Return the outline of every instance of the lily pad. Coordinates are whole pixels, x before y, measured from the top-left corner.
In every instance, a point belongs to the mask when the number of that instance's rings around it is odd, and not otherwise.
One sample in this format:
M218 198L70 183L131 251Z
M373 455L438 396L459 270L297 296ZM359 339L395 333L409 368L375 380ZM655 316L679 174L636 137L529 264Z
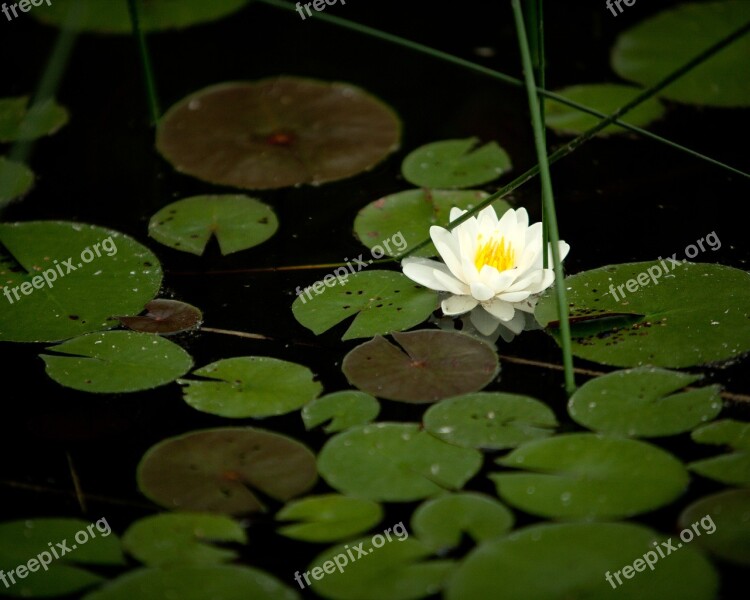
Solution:
M302 410L302 416L305 426L309 430L329 420L331 422L322 429L327 433L334 433L354 426L367 424L375 419L380 411L380 406L376 398L368 394L351 390L347 390L327 395L316 399L306 404Z
M702 378L694 375L650 367L643 367L614 372L588 381L574 393L569 402L568 410L573 420L587 428L605 433L624 436L649 437L669 436L689 431L701 424L714 418L720 413L722 406L719 386L714 385L674 394L678 390Z
M67 123L69 117L66 109L58 104L52 99L44 100L28 108L29 99L26 95L22 97L0 98L0 142L29 141L54 133Z
M110 34L130 34L132 27L127 2L113 2L109 0L53 0L33 9L30 14L40 21L51 25L82 31ZM190 26L217 20L237 11L245 6L249 0L213 0L209 2L202 0L137 0L140 26L145 32L150 32L173 29L183 29Z
M359 240L370 249L378 247L388 256L398 256L430 237L430 226L447 227L450 221L450 211L454 206L468 211L489 195L477 190L454 191L448 190L419 189L405 191L390 195L372 202L359 211L354 223L354 231ZM432 257L438 254L434 244L430 244L415 252L412 256ZM511 207L505 200L496 200L492 205L499 217Z
M423 418L424 427L429 433L449 443L472 448L499 449L511 448L531 440L552 435L558 424L553 411L546 404L527 396L497 392L481 392L447 399L429 408Z
M506 534L513 526L514 518L511 511L495 499L485 495L471 492L445 495L428 500L418 507L412 517L411 526L417 537L441 554L446 550L459 546L464 532L477 544Z
M348 83L328 82L296 77L279 77L253 82L224 83L206 88L190 95L169 109L159 124L157 135L157 149L178 171L215 184L245 189L274 189L307 183L317 185L350 177L371 169L399 147L401 131L400 121L392 109L362 89Z
M431 403L447 398L477 391L491 382L499 371L498 356L488 344L461 333L436 330L419 330L405 333L394 332L392 336L399 346L393 344L379 336L356 347L346 355L342 364L342 370L351 384L363 391L382 398L414 403Z
M297 409L318 396L322 390L322 385L314 380L314 374L307 368L301 365L269 357L248 356L225 359L212 363L193 372L193 376L202 377L213 381L182 379L178 383L185 386L184 399L192 407L203 412L231 418L264 417L284 414Z
M113 534L105 517L93 524L84 520L65 518L43 518L39 519L27 519L0 523L0 568L8 582L3 588L3 593L18 597L47 597L73 594L104 581L103 577L75 565L121 565L125 563L117 534ZM9 572L17 569L19 564L28 569L23 579L16 573L14 585ZM58 553L59 559L51 552Z
M375 270L355 273L341 279L328 275L324 280L331 278L324 284L317 281L309 292L300 294L292 305L292 311L298 322L319 335L353 315L357 316L343 336L343 340L373 336L410 328L425 321L438 306L438 297L435 292L415 284L400 272ZM346 267L341 268L348 273Z
M448 583L444 596L445 600L477 600L488 598L488 590L509 590L512 600L553 600L617 598L621 600L662 600L666 598L678 598L682 600L716 600L718 593L718 576L711 564L696 548L688 545L662 561L653 546L664 540L663 536L643 526L629 523L588 523L584 524L540 524L526 527L500 539L490 541L475 548L460 565ZM645 554L654 566L649 569L644 560Z
M112 331L87 334L46 349L57 354L40 354L45 363L47 374L61 385L83 391L97 393L115 393L132 392L150 389L172 382L192 368L192 358L184 349L170 341L153 335L122 331Z
M159 514L140 519L130 526L123 536L122 543L127 552L146 565L155 567L185 565L217 564L232 561L237 557L237 553L229 549L212 546L211 542L247 544L247 538L244 529L237 522L226 516L196 513L179 513L177 514Z
M272 237L278 228L278 220L271 207L254 198L241 195L205 195L186 198L169 204L156 213L151 219L149 225L149 235L159 242L172 248L197 255L202 255L210 238L215 235L222 254L226 255L257 246Z
M376 423L350 429L336 435L325 444L318 457L318 468L321 475L331 486L343 493L377 501L398 502L407 502L461 489L466 482L478 472L482 462L481 454L476 450L457 447L443 442L421 430L417 424L403 423Z
M118 321L111 315L136 313L158 293L163 275L158 259L146 248L131 238L112 230L73 222L51 221L0 223L0 244L8 251L5 255L0 249L0 280L3 284L3 308L0 312L0 341L47 342L57 341L116 326Z
M612 66L615 72L622 77L645 86L651 86L691 60L699 53L731 34L747 21L747 3L742 0L688 3L657 14L620 35L612 51ZM724 107L750 106L750 81L736 74L747 71L750 52L750 39L744 35L658 93L662 97L684 103Z
M478 138L446 140L430 143L414 150L404 160L402 166L402 174L407 181L420 187L431 188L466 188L488 183L496 179L511 168L510 156L494 141L475 149L479 142Z
M428 560L432 553L431 549L421 541L409 538L399 539L392 535L390 542L386 541L379 547L374 547L372 538L362 538L327 549L315 558L308 568L312 589L317 595L334 600L416 600L435 594L444 586L456 563L451 560ZM315 579L316 573L321 579ZM354 556L353 562L349 557Z
M196 329L202 321L202 314L199 309L189 304L180 301L165 299L154 299L145 305L146 314L141 316L118 316L117 319L125 326L132 330L148 333L155 333L167 335Z
M168 598L178 598L182 600L204 600L211 598L226 600L299 600L300 596L295 591L264 571L249 567L229 565L203 565L199 566L177 566L166 569L156 568L144 568L129 572L103 587L85 596L83 600L161 600Z
M317 476L314 456L307 447L291 438L260 429L246 428L218 428L191 432L161 441L146 452L138 465L137 475L140 491L157 504L170 509L237 515L265 510L265 504L252 490L281 502L285 502L308 491L315 483Z
M513 473L503 472L489 475L497 485L498 493L506 502L531 514L552 518L576 520L611 519L626 518L669 504L684 492L689 480L687 472L680 461L660 448L641 441L606 437L585 433L575 433L529 442L496 461L505 467L527 469L527 473Z
M32 188L34 181L34 173L25 164L9 160L4 156L0 156L0 205L25 195Z
M620 84L587 84L571 86L555 92L559 95L605 114L610 115L633 99L641 92L641 88ZM601 119L551 99L545 99L545 117L547 126L559 133L577 135L585 132L599 123ZM644 127L661 118L665 111L664 106L656 99L652 98L643 102L629 112L622 120L632 125ZM604 128L598 135L604 135L626 133L626 129L614 124Z
M278 533L289 538L311 542L330 542L349 538L366 531L380 522L383 516L383 510L379 504L366 499L350 497L334 494L311 496L288 504L276 514L276 521L298 521L300 522L279 528Z
M727 360L750 351L750 274L741 270L717 264L674 263L668 260L612 265L577 274L565 280L571 311L572 352L577 356L603 364L626 367L649 365L672 368L681 368ZM538 303L535 315L541 325L550 328L557 339L557 312L553 293L549 292ZM649 268L657 281L655 285L649 274ZM634 292L625 288L629 281Z
M722 560L750 567L750 490L744 490L726 490L700 499L686 508L679 517L680 526L697 534L692 541Z
M750 486L750 423L745 423L728 419L724 419L707 425L693 431L692 438L696 441L703 444L725 445L735 450L735 452L693 462L689 466L690 470L708 478L730 485Z

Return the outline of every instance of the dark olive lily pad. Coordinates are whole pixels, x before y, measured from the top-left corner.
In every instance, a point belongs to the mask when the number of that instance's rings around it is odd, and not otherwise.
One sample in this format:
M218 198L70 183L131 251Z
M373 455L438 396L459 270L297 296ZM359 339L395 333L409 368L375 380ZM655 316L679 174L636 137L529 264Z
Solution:
M577 356L603 364L627 367L650 365L672 368L680 368L726 360L750 351L750 273L718 264L673 263L668 259L660 261L612 265L585 272L566 278L567 295L571 306L572 351ZM557 338L557 312L553 293L548 292L536 306L536 318L544 326L549 327ZM625 286L632 280L631 291Z
M531 514L552 518L577 520L614 519L632 516L666 505L681 495L688 485L688 474L682 463L673 456L657 447L640 441L583 433L562 435L529 442L518 448L496 462L506 467L525 469L525 473L500 472L490 476L496 483L499 495L507 502Z
M9 160L4 156L0 156L0 205L25 195L31 188L34 182L34 174L25 164Z
M641 367L633 369L614 372L588 381L575 392L569 401L568 410L572 418L578 423L590 429L616 435L642 437L656 437L674 435L688 431L716 417L722 408L719 386L714 385L675 394L675 392L700 379L700 376L650 367Z
M287 504L276 516L276 521L300 521L297 523L286 525L278 529L278 533L289 538L311 542L331 542L352 537L369 529L381 521L384 512L378 503L365 499L332 494L318 496L310 496Z
M416 424L404 423L376 423L350 429L336 435L325 444L318 457L318 466L320 474L331 486L345 494L381 501L402 502L416 500L439 494L447 490L460 490L466 482L477 473L481 465L481 454L475 450L462 448L445 443L423 431Z
M693 431L692 438L699 443L728 446L736 451L714 457L693 462L689 466L690 470L708 478L730 485L750 486L750 424L729 419L724 419L707 425Z
M272 209L257 199L241 195L207 195L187 198L169 204L156 213L151 219L149 225L149 235L161 243L174 249L198 255L202 255L210 238L215 235L223 256L257 246L273 236L278 228L278 220Z
M192 432L164 440L149 449L139 462L137 474L139 489L149 498L164 508L227 514L243 514L265 510L264 503L254 491L279 501L287 501L309 490L317 479L315 458L308 448L291 438L260 429L246 428L219 428Z
M202 314L199 309L189 304L180 301L165 299L155 299L145 305L146 314L141 316L118 316L117 319L125 326L132 330L147 333L156 333L167 335L195 329L199 326L202 320Z
M488 344L461 333L435 330L421 330L405 333L394 332L392 336L399 346L393 344L379 336L358 346L347 354L342 364L342 370L351 384L364 392L383 398L415 403L428 403L480 390L494 379L499 370L497 354Z
M380 406L376 398L368 394L352 390L348 390L326 395L316 399L305 405L302 410L302 416L305 426L309 430L325 422L330 421L323 429L326 433L334 433L354 426L367 424L375 419L379 413Z
M52 135L68 122L68 113L66 109L58 104L52 99L47 99L28 108L29 97L25 97L0 98L0 142L10 142L22 140L26 141L36 139L46 135Z
M399 147L401 128L398 117L389 107L360 88L350 84L291 77L280 77L254 82L225 83L209 87L192 94L169 109L161 121L157 132L157 149L178 171L212 183L246 189L274 189L306 183L316 185L347 178L371 169Z

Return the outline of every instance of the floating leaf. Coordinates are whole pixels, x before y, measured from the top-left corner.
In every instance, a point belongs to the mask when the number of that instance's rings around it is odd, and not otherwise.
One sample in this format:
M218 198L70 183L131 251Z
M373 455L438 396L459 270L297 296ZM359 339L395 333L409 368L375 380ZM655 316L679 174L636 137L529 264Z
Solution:
M718 415L722 407L719 386L709 386L676 394L672 393L699 380L700 376L649 367L643 367L614 372L588 381L574 393L569 402L568 410L573 420L587 428L606 433L623 436L656 437L673 435L688 431Z
M428 500L419 506L412 517L411 527L418 538L440 553L448 549L458 547L464 533L468 534L476 544L503 535L512 528L514 518L511 511L495 499L478 493L459 493L441 496Z
M675 598L682 600L714 600L718 593L718 577L712 566L695 547L686 546L662 561L653 546L665 538L646 527L629 523L589 523L585 524L540 524L526 527L503 538L491 541L476 547L460 565L449 581L443 597L447 600L476 600L488 598L488 590L511 590L507 597L515 600L561 600L580 599L659 600ZM647 555L653 567L646 565L643 555Z
M545 404L527 396L497 392L491 393L481 392L447 399L429 408L422 419L425 429L433 435L447 442L465 447L495 449L511 448L533 439L546 437L553 434L557 424L554 412Z
M197 255L202 255L212 235L216 237L222 254L226 255L257 246L272 237L279 227L276 215L269 206L254 198L241 195L205 195L187 198L171 203L160 210L151 219L149 225L149 235L159 242L172 248Z
M368 394L351 390L347 390L327 395L316 399L305 405L302 410L302 416L305 426L309 430L329 420L329 424L322 429L327 433L334 433L354 426L367 424L375 419L379 413L380 406L376 398Z
M474 190L459 191L445 190L417 189L404 191L384 197L369 204L359 211L354 223L354 231L359 240L371 250L375 249L374 255L379 254L378 247L386 255L396 257L430 237L430 227L434 225L446 228L450 221L450 211L454 206L468 211L489 196L485 192ZM415 252L412 256L431 257L438 254L434 244L430 244ZM505 200L496 200L492 205L499 217L511 207Z
M378 397L415 403L431 403L450 397L477 391L492 381L499 371L497 355L488 344L461 333L435 330L421 330L405 333L393 332L392 336L401 348L379 336L358 346L347 354L342 364L342 370L351 384L363 391Z
M0 224L0 244L8 251L6 255L0 249L0 280L3 284L3 308L0 312L0 341L52 342L115 326L118 322L112 315L137 313L160 289L162 274L158 259L146 248L131 238L109 229L72 222L50 221ZM14 300L9 305L8 295Z
M348 538L366 531L381 521L383 514L381 506L375 502L360 498L349 497L336 494L329 494L318 496L312 496L290 503L277 513L276 521L299 521L301 522L279 528L278 533L289 538L311 542L329 542Z
M306 295L303 291L293 303L292 310L297 321L318 335L324 332L353 315L358 315L343 336L343 340L372 336L410 328L425 321L438 306L437 293L418 285L399 272L377 270L360 272L349 275L346 267L341 267L347 275L341 280L329 275L323 279L331 278L328 283L316 282Z
M337 600L415 600L435 594L442 588L456 563L450 560L427 560L431 555L431 549L421 541L409 538L392 536L389 543L381 533L383 541L377 548L371 538L363 538L330 548L318 555L309 566L307 571L314 593L325 598ZM364 555L360 555L360 548Z
M206 88L192 94L169 109L160 122L157 134L157 149L178 171L212 183L246 189L274 189L306 183L315 185L347 178L371 169L399 146L401 127L397 115L386 105L360 88L350 84L291 77L279 77L253 82L225 83Z
M205 600L209 599L234 600L300 600L297 592L283 584L276 578L258 569L247 567L228 565L205 565L203 566L177 566L166 569L154 568L144 568L129 572L103 587L85 596L82 600L163 600L167 598L179 598L179 600Z
M478 138L446 140L430 143L414 150L403 160L402 173L405 179L416 186L428 188L465 188L484 184L493 181L511 168L511 162L507 153L494 141L474 150L479 142Z
M402 502L417 500L438 494L448 490L459 490L479 470L482 461L480 453L475 450L462 448L445 443L423 431L416 424L402 423L377 423L349 429L329 439L318 456L318 468L321 475L332 487L344 493L377 501Z
M552 518L589 520L594 519L613 519L629 517L666 505L682 494L688 483L688 476L683 464L669 453L645 442L582 433L564 435L528 442L497 461L502 466L530 470L526 473L496 473L489 476L496 483L499 495L510 504L531 514Z
M68 122L68 113L66 109L58 104L52 99L44 100L29 108L27 95L22 97L0 98L0 142L27 141L53 134Z
M204 381L192 379L183 379L177 382L184 386L184 400L196 410L231 418L264 417L284 414L297 409L318 396L322 390L322 385L314 380L314 374L307 368L301 365L269 357L248 356L225 359L212 363L193 372L194 376L203 377L214 381Z
M69 595L104 581L102 577L75 565L123 565L124 561L119 541L104 517L93 524L83 520L66 518L21 519L0 524L0 572L6 580L14 581L8 571L15 571L15 584L6 583L2 592L13 596L30 597L43 597ZM22 579L17 571L20 564L28 570ZM59 557L52 552L59 552Z
M51 0L32 10L31 15L44 23L75 30L109 34L131 34L132 24L126 2L113 2L109 0ZM217 20L237 11L245 6L248 0L212 0L208 3L204 0L137 0L140 26L144 31L149 32L173 29L183 29L190 26Z
M619 84L588 84L568 87L557 91L559 95L605 114L610 115L633 99L642 91L638 87ZM551 99L545 99L545 117L547 126L559 133L577 135L585 132L599 123L601 119ZM656 99L652 98L643 102L624 116L621 120L635 126L644 127L663 116L665 111L663 105ZM608 125L598 135L625 133L627 130L617 125Z
M254 488L266 496L284 502L309 490L317 479L315 458L308 448L291 438L260 429L246 428L220 428L192 432L164 440L149 449L138 464L138 485L143 494L164 508L230 514L241 514L265 510L264 505L250 488Z
M627 367L648 364L663 367L680 368L730 359L750 350L750 276L747 272L718 264L692 263L666 264L667 274L662 271L666 260L605 266L566 278L567 296L571 306L572 351L577 356L603 364ZM557 316L554 294L549 292L538 303L535 315L542 326L552 326ZM628 281L633 283L634 293L624 290ZM657 283L650 279L649 268ZM614 287L617 299L611 295Z
M247 544L246 532L237 522L225 516L195 513L179 513L175 514L158 514L140 519L130 526L123 536L122 543L127 552L146 565L155 567L185 565L215 564L231 561L237 557L237 553L231 550L210 545L211 542L233 542L241 544Z
M154 299L145 305L146 314L142 316L118 316L117 319L125 326L132 330L149 333L156 333L167 335L190 330L197 328L202 320L202 314L199 309L189 304L180 301L165 299Z
M189 354L179 346L165 339L147 334L122 331L112 331L87 334L46 349L57 354L40 355L45 362L47 374L61 385L83 391L95 393L115 393L132 392L150 389L169 383L184 374L192 367L193 361Z
M692 436L695 441L705 444L726 445L735 450L734 452L694 462L689 465L690 470L708 478L730 485L750 486L750 423L745 423L728 419L724 419L707 425L693 431Z
M34 174L25 164L9 160L4 156L0 156L0 205L25 195L31 188L34 182ZM0 263L2 263L2 254L0 254Z
M655 84L684 65L698 54L736 31L739 25L747 21L747 2L740 0L690 3L662 12L639 24L619 36L612 53L612 68L622 77L646 86ZM727 107L750 106L750 81L736 74L746 72L750 53L750 39L746 36L736 40L659 92L663 98L691 104Z
M690 529L695 535L693 541L719 558L740 565L750 566L750 490L726 490L719 493L702 498L686 508L679 517L679 525L684 529Z

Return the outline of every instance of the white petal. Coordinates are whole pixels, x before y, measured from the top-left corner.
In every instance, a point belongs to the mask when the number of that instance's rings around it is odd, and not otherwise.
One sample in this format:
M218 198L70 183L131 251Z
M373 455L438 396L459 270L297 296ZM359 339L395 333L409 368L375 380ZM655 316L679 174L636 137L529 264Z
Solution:
M501 300L508 302L513 303L522 301L528 298L532 293L528 291L524 290L522 291L508 292L502 293L497 296Z
M509 291L508 288L513 282L516 276L513 269L500 272L495 268L487 265L484 265L480 274L480 280L485 284L492 289L495 295L502 292Z
M511 285L507 287L506 292L510 292L527 291L531 289L535 289L542 281L545 273L541 269L528 273L520 278L516 278Z
M445 290L457 295L467 295L470 293L467 285L455 278L452 274L437 271L433 273L434 277L441 285L445 286L446 290Z
M457 207L452 207L450 213L450 222L451 222L455 220L462 216L467 211L461 209Z
M451 291L441 281L436 278L435 273L441 273L452 277L446 265L429 259L413 257L408 257L403 260L401 264L404 275L423 286L439 291Z
M503 321L509 321L514 317L515 309L512 304L496 298L490 303L482 305L485 310L495 317Z
M441 306L442 310L445 315L459 315L469 311L476 307L478 303L475 299L470 296L458 295L454 295L442 301Z
M539 293L543 291L549 287L554 282L555 276L553 269L546 269L542 271L542 279L536 284L527 286L526 290L533 294Z
M501 322L482 308L477 308L470 313L470 319L475 328L483 335L488 336L492 335L497 329Z
M510 240L515 232L517 227L517 210L511 209L504 213L502 217L499 220L496 231L498 237L503 237L507 240ZM526 209L518 209L522 211Z
M525 313L517 309L512 319L506 322L503 322L502 325L510 330L515 334L519 334L524 330L526 323L526 318Z
M485 302L489 300L495 296L495 293L493 289L479 281L475 281L470 283L471 294L474 298L481 302Z
M448 268L455 277L459 279L463 279L463 270L461 266L459 246L457 240L452 233L442 227L432 226L430 229L430 236L438 252Z

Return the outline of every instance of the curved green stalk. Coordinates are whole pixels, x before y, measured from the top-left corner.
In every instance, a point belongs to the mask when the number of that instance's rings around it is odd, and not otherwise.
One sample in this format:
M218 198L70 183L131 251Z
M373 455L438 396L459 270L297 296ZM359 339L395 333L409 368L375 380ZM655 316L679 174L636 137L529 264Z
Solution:
M147 99L150 117L152 125L156 125L161 114L153 71L145 36L141 28L136 0L127 0L130 17L134 36L137 44L142 66L147 95Z

